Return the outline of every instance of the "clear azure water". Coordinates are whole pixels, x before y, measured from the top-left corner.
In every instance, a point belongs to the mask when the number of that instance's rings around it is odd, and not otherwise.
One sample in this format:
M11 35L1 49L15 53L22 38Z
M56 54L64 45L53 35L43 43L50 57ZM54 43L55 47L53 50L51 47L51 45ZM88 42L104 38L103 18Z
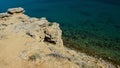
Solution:
M74 44L73 46L84 47L82 48L92 49L94 53L95 51L104 56L101 57L110 57L115 58L111 60L117 61L117 63L120 63L120 57L119 59L120 54L120 0L1 0L0 3L0 12L4 12L5 11L9 8L18 7L22 7L26 10L26 14L33 17L45 17L50 21L54 21L60 23L61 27L63 31L63 36L65 41L67 41L66 40L74 43L78 42L77 43L76 45ZM69 44L69 42L65 42L67 44ZM118 59L114 59L116 58L118 58ZM71 46L73 45L69 45ZM79 43L81 44L78 44Z
M47 19L51 21L55 21L59 23L61 23L62 26L60 27L64 27L68 26L68 28L73 26L78 29L81 28L81 30L90 31L94 30L95 27L97 30L101 30L100 31L96 31L96 33L99 33L101 34L98 35L102 35L103 34L112 36L114 35L118 37L119 36L120 23L119 18L120 20L120 1L118 0L102 0L98 1L94 0L31 0L27 1L19 0L1 0L0 3L0 12L6 11L9 8L15 7L19 7L20 6L25 8L26 12L29 16L38 17L47 17ZM84 23L87 21L89 21L89 23ZM94 28L90 26L93 25L94 27ZM105 31L102 33L101 33L99 32L103 32L101 31ZM93 23L90 23L91 22ZM105 23L107 24L104 24Z

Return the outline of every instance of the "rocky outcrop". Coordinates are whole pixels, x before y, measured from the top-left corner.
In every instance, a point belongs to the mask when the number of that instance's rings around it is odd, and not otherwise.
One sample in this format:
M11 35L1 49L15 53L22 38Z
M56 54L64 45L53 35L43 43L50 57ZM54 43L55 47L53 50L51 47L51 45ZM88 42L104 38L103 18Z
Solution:
M17 18L20 19L20 22L15 24L16 25L9 25L13 28L12 30L13 32L17 32L17 33L21 31L24 31L26 34L27 35L37 40L38 41L44 42L43 41L54 44L57 46L62 46L63 44L61 37L62 33L62 32L59 27L59 24L55 23L51 23L46 20L46 18L43 18L45 17L39 19L35 18L30 18L27 16L23 16L27 18L25 19L23 18L22 20L22 16L19 17L19 16ZM1 18L10 17L11 15L11 19L13 15L14 17L14 14L18 14L19 12L19 15L22 15L23 15L24 9L19 7L20 8L16 8L8 9L8 12L6 13L2 13L0 16ZM7 22L6 25L8 25ZM8 20L10 20L9 18ZM12 24L12 21L11 22Z
M67 48L63 46L63 42L61 38L62 34L62 32L60 28L59 29L59 24L54 22L52 23L48 21L47 20L45 17L40 18L30 17L24 14L24 9L19 7L20 8L15 8L7 9L9 10L5 13L0 14L0 67L3 68L118 68L113 65L112 64L101 59L96 59L98 58L91 57L83 53L77 52L73 50Z
M63 45L63 42L61 38L62 32L59 27L59 24L55 23L50 23L47 28L46 27L44 33L45 31L45 37L44 41L48 41L47 42L55 44L59 46Z

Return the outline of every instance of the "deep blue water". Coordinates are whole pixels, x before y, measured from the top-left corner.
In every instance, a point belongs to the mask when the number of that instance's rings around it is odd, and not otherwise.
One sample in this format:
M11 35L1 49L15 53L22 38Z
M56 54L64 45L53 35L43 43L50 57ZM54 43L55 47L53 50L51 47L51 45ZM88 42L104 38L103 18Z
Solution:
M93 46L92 48L96 46L102 48L104 44L105 47L102 49L105 50L104 48L112 49L113 54L111 55L115 54L114 58L120 56L120 0L1 0L0 3L0 12L5 12L8 8L19 7L23 7L26 11L25 13L33 17L46 17L49 21L53 22L54 21L60 23L61 27L63 31L63 35L66 37L71 37L72 40L73 38L73 42L76 41L87 44L87 43L92 45L89 46ZM92 44L96 42L97 42L96 44ZM112 54L107 54L110 55ZM96 41L97 39L98 41ZM101 41L102 39L102 43ZM98 43L99 41L100 43ZM96 40L93 40L94 39Z
M99 35L103 35L100 33L102 31L104 31L104 34L112 36L115 34L115 36L120 36L119 34L120 24L120 1L118 0L86 0L28 0L30 1L24 0L1 0L0 3L0 12L6 11L9 8L16 7L20 7L18 6L25 8L26 12L29 16L38 17L47 17L47 19L51 21L55 21L59 23L61 23L62 26L60 27L67 27L65 26L71 27L75 26L75 28L77 28L81 27L81 30L89 31L94 29L95 28L98 30L98 32L95 33L99 33L101 34ZM94 28L89 25L93 24L95 26ZM89 23L83 23L87 21L89 21ZM90 23L91 22L93 23Z

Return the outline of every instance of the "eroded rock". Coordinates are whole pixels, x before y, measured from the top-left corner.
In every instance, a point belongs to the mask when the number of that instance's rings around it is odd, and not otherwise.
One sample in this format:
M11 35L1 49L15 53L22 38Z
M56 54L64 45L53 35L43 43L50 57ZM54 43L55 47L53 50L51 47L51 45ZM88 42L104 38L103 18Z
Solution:
M49 42L55 44L59 46L62 46L63 44L63 42L61 38L62 34L62 32L59 27L59 24L55 23L52 23L50 26L49 24L47 28L45 28L45 40L43 41Z
M10 17L10 14L6 13L0 13L0 18Z
M8 9L7 13L11 14L20 13L24 13L24 9L20 7L16 8L12 8Z

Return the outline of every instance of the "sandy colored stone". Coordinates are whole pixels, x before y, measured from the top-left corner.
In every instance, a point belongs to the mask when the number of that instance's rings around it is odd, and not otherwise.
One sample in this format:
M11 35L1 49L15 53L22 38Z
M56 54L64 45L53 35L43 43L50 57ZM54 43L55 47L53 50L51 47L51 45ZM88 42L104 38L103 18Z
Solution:
M12 8L8 9L7 13L8 12L10 14L19 13L23 13L24 11L24 9L20 7L16 8Z

